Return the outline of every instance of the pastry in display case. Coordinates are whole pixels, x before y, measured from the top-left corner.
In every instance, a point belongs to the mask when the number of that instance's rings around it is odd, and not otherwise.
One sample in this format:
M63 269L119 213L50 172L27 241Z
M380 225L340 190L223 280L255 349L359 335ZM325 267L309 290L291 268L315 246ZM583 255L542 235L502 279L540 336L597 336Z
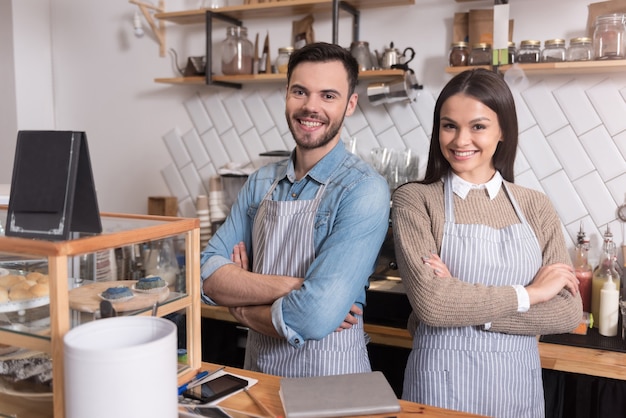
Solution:
M51 241L11 236L0 236L0 368L0 395L47 398L51 400L54 417L65 417L64 390L64 368L63 337L69 330L100 318L100 307L108 293L117 293L121 288L128 297L107 299L117 316L145 316L156 315L174 321L179 329L178 348L185 348L188 354L184 363L178 362L178 382L184 382L197 373L201 360L200 339L199 250L199 219L113 214L101 214L103 233L73 233L71 239ZM167 280L157 274L150 274L144 269L151 249L162 249L166 242L171 245L177 261L184 263L177 267L175 280ZM137 247L137 263L128 262L124 269L114 269L124 263L114 257ZM5 206L0 206L0 224L5 225L7 212ZM104 258L111 263L110 269L103 269ZM27 377L24 373L27 369L34 372ZM176 352L171 359L176 363Z

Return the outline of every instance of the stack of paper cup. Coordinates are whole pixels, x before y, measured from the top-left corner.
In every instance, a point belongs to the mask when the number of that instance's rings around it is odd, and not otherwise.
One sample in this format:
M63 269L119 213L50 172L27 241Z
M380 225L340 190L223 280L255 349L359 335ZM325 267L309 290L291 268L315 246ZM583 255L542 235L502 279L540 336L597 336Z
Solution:
M178 418L177 391L177 328L173 322L159 317L143 316L127 316L97 320L73 328L64 337L64 359L65 417L72 418L151 417Z
M196 202L196 214L200 221L200 245L201 249L205 248L208 242L211 237L211 221L209 207L209 201L207 195L198 195Z
M223 191L220 177L211 177L209 184L209 203L210 221L213 223L219 223L223 221L226 217L228 213L228 208L224 204L224 193Z

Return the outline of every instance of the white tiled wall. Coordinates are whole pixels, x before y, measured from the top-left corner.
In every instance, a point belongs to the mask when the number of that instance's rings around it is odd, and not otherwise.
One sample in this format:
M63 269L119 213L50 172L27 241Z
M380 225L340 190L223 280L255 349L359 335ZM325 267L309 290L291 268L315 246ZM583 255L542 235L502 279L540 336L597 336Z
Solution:
M617 205L626 203L626 76L621 74L529 77L517 73L515 83L511 83L517 106L520 130L519 150L516 167L516 183L543 191L550 197L560 217L571 248L581 222L591 240L591 258L597 257L604 231L609 225L619 246L626 240L626 226L616 216ZM173 161L161 170L171 193L178 198L181 216L195 216L194 201L199 194L208 194L208 179L216 174L218 168L229 162L246 163L252 161L256 166L268 162L257 155L268 150L291 150L294 145L284 117L284 88L276 86L257 88L246 86L240 90L221 88L203 88L183 103L194 128L181 134L176 126L162 136ZM432 113L438 92L426 87L420 91L417 101L407 104L397 104L374 107L368 103L364 86L358 86L360 97L357 112L346 119L342 137L346 140L356 136L358 153L365 159L372 147L412 148L421 156L420 173L424 171L432 126Z

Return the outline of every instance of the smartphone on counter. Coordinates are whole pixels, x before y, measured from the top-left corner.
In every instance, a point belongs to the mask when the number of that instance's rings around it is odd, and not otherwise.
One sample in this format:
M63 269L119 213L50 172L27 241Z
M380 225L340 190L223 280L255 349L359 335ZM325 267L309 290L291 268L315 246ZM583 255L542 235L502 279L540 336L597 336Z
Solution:
M204 417L217 418L234 418L229 414L222 409L213 405L212 407L198 407L188 410L184 412L179 412L179 417L190 418Z
M201 404L209 403L245 388L248 384L247 380L228 374L224 374L200 385L183 392L183 397Z

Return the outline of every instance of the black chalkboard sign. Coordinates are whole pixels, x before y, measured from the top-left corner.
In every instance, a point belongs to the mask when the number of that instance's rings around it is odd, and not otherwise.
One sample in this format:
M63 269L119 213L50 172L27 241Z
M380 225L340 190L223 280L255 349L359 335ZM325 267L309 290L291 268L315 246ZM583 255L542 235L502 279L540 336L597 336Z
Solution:
M52 240L67 240L72 232L101 233L102 229L86 137L85 132L59 131L20 131L18 133L5 232L6 236L14 236Z

